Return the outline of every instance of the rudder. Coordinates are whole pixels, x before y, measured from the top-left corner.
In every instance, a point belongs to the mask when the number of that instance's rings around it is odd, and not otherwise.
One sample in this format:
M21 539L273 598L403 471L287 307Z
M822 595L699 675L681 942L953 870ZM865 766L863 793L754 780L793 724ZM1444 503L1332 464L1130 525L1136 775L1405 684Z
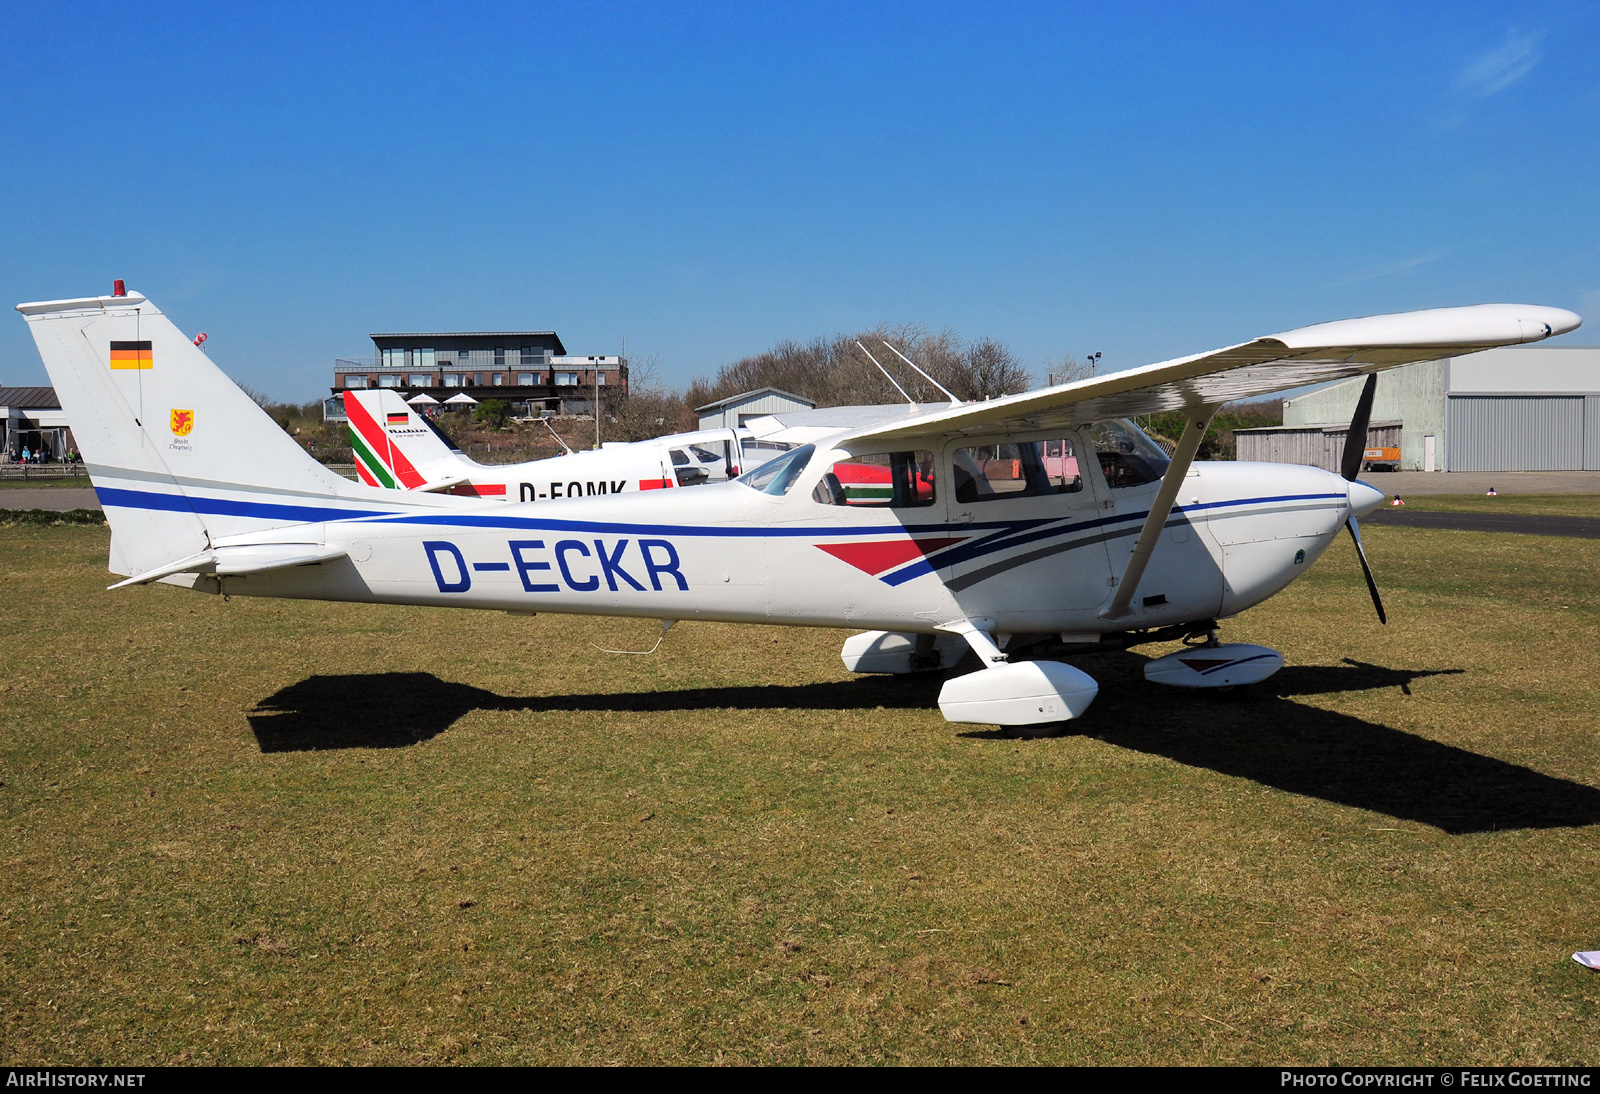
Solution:
M344 401L352 446L360 479L370 486L408 490L427 489L430 483L458 479L478 466L442 440L433 428L392 389L346 391Z

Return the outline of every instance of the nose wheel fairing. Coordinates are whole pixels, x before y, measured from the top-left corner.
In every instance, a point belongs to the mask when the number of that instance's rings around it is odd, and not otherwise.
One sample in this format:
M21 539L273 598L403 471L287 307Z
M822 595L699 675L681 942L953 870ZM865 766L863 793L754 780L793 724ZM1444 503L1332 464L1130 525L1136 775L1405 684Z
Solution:
M1241 643L1217 643L1186 648L1146 663L1143 672L1146 680L1171 686L1190 688L1228 688L1260 682L1273 675L1284 666L1283 654L1266 647Z

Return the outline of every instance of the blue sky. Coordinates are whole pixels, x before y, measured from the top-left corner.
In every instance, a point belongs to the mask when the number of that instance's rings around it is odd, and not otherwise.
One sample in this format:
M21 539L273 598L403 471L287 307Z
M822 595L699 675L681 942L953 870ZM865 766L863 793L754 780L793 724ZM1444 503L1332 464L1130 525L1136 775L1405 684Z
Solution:
M10 7L0 45L0 124L5 125L0 297L10 302L106 292L115 276L148 294L237 378L285 399L325 395L333 356L371 354L371 330L555 328L572 352L654 354L675 384L778 341L908 320L1004 340L1041 373L1048 357L1101 351L1112 368L1142 364L1316 321L1389 310L1514 299L1600 313L1600 7L1595 4L1343 4L1282 5L571 5ZM25 324L15 314L0 334L0 383L46 382Z

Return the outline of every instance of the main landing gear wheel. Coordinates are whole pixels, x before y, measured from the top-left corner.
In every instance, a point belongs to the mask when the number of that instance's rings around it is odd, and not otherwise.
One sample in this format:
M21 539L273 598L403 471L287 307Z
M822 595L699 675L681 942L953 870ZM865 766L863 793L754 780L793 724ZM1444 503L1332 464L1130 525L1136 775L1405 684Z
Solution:
M957 634L914 634L878 631L868 631L851 636L844 644L840 657L850 672L912 675L940 671L954 667L968 651L967 642Z
M1052 660L993 664L989 667L948 680L942 687L938 701L942 713L949 722L990 724L1011 728L1058 724L1082 716L1098 693L1098 684L1086 674L1073 667Z

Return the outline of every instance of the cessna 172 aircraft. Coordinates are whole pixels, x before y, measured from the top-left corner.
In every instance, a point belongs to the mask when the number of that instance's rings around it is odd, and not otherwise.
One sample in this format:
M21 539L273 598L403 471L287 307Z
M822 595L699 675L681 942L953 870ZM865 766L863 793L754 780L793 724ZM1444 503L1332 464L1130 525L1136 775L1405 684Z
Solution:
M1491 304L1369 317L1313 325L1176 360L981 403L908 413L800 446L722 485L517 504L375 488L345 480L313 461L143 296L118 287L114 295L20 305L70 420L112 530L110 568L125 587L159 581L206 593L643 617L859 628L842 653L852 671L910 672L951 666L969 648L983 667L945 681L938 702L947 720L1025 726L1080 717L1098 692L1094 679L1065 663L1026 655L1182 638L1204 643L1147 663L1147 678L1192 687L1232 686L1265 678L1283 663L1274 650L1214 642L1217 623L1271 597L1305 572L1346 527L1360 552L1359 522L1384 496L1357 478L1376 378L1369 378L1350 430L1342 475L1299 465L1194 462L1206 423L1226 401L1564 333L1580 326L1577 314L1543 306ZM1170 458L1124 419L1170 409L1188 421ZM878 468L889 489L848 491L862 467ZM1382 605L1368 569L1368 585L1381 619Z

